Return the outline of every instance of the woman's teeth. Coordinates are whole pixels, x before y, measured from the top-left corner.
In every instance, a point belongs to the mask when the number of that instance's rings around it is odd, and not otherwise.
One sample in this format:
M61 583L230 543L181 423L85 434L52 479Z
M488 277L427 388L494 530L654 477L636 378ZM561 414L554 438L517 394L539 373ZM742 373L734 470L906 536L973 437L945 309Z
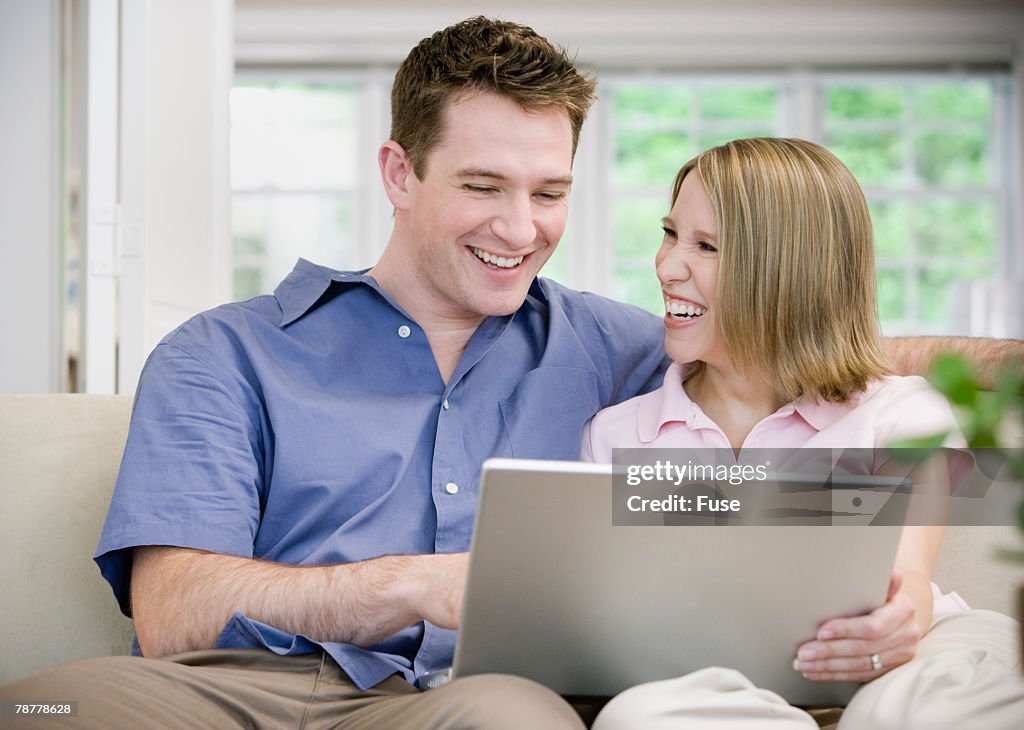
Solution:
M484 262L500 268L514 268L523 262L524 256L510 258L500 257L475 247L471 247L472 252L480 259Z
M690 304L688 305L666 299L665 302L666 311L675 319L683 321L687 321L703 315L708 309Z

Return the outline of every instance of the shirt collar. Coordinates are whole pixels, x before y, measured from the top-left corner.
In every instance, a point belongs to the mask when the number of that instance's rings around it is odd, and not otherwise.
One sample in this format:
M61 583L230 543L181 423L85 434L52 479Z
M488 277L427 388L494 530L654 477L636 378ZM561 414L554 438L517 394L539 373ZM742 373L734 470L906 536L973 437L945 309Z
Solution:
M315 264L300 258L292 271L277 287L274 292L282 313L280 326L285 327L308 313L334 283L348 284L365 283L377 288L376 282L365 273L369 270L355 271L339 271Z
M388 295L381 290L375 279L367 274L368 269L357 271L339 271L299 258L293 270L276 288L274 293L282 312L280 326L285 327L308 313L333 284L349 285L366 284L378 291L387 301L397 308ZM546 307L548 303L548 297L540 278L535 278L529 289L527 300L535 306ZM488 337L495 340L515 315L508 317L492 318L498 321L487 329Z
M638 438L646 444L655 440L663 426L671 422L686 422L693 430L709 424L702 423L707 417L686 392L682 382L689 376L688 365L675 362L666 372L662 388L642 398L638 410ZM823 430L850 412L851 403L834 403L810 397L805 395L779 409L775 415L785 416L795 412L817 431ZM852 405L856 405L867 393L852 396ZM868 392L873 388L869 385Z
M683 381L688 373L689 365L673 362L666 372L662 387L646 396L641 397L638 410L637 423L638 436L641 442L650 443L656 439L662 427L669 422L685 422L693 426L698 412L696 405L688 395L683 386Z
M852 395L847 403L836 403L804 395L799 398L791 404L794 410L811 426L817 431L821 431L830 426L851 411L869 393L878 386L873 384L864 392Z

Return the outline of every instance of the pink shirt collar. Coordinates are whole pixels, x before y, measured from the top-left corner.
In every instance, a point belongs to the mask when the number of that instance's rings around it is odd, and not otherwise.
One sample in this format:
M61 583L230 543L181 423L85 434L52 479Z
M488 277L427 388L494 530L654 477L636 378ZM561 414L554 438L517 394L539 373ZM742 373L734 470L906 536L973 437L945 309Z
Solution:
M662 390L658 398L642 398L637 415L637 430L640 441L644 443L652 443L666 424L672 422L684 422L692 429L719 428L688 395L683 386L684 375L688 375L688 364L673 363L666 372ZM833 403L804 396L783 406L768 418L787 418L795 413L816 431L822 431L845 415L863 399L878 387L878 383L872 383L865 392L853 396L849 402L844 404Z

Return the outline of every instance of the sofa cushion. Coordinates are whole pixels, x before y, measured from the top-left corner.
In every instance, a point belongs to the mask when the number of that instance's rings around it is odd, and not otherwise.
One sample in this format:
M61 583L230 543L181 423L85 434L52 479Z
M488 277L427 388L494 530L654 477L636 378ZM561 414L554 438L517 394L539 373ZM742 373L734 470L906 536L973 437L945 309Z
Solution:
M132 634L132 622L121 614L111 592L91 559L109 502L127 433L131 404L130 396L58 395L0 395L0 556L0 680L0 685L62 661L95 656L128 653Z

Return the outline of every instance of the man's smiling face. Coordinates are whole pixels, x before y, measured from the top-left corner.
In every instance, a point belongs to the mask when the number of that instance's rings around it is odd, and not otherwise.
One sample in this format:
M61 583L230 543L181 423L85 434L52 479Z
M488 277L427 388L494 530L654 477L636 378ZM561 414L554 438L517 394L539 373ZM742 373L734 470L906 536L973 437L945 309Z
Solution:
M408 216L410 234L403 254L413 258L408 264L418 274L420 295L429 300L417 303L447 317L460 318L508 315L520 308L532 281L554 250L565 228L572 161L572 130L567 112L557 107L529 113L510 100L489 92L477 92L451 101L445 110L442 141L429 153L424 180L410 173L408 203L402 214Z

